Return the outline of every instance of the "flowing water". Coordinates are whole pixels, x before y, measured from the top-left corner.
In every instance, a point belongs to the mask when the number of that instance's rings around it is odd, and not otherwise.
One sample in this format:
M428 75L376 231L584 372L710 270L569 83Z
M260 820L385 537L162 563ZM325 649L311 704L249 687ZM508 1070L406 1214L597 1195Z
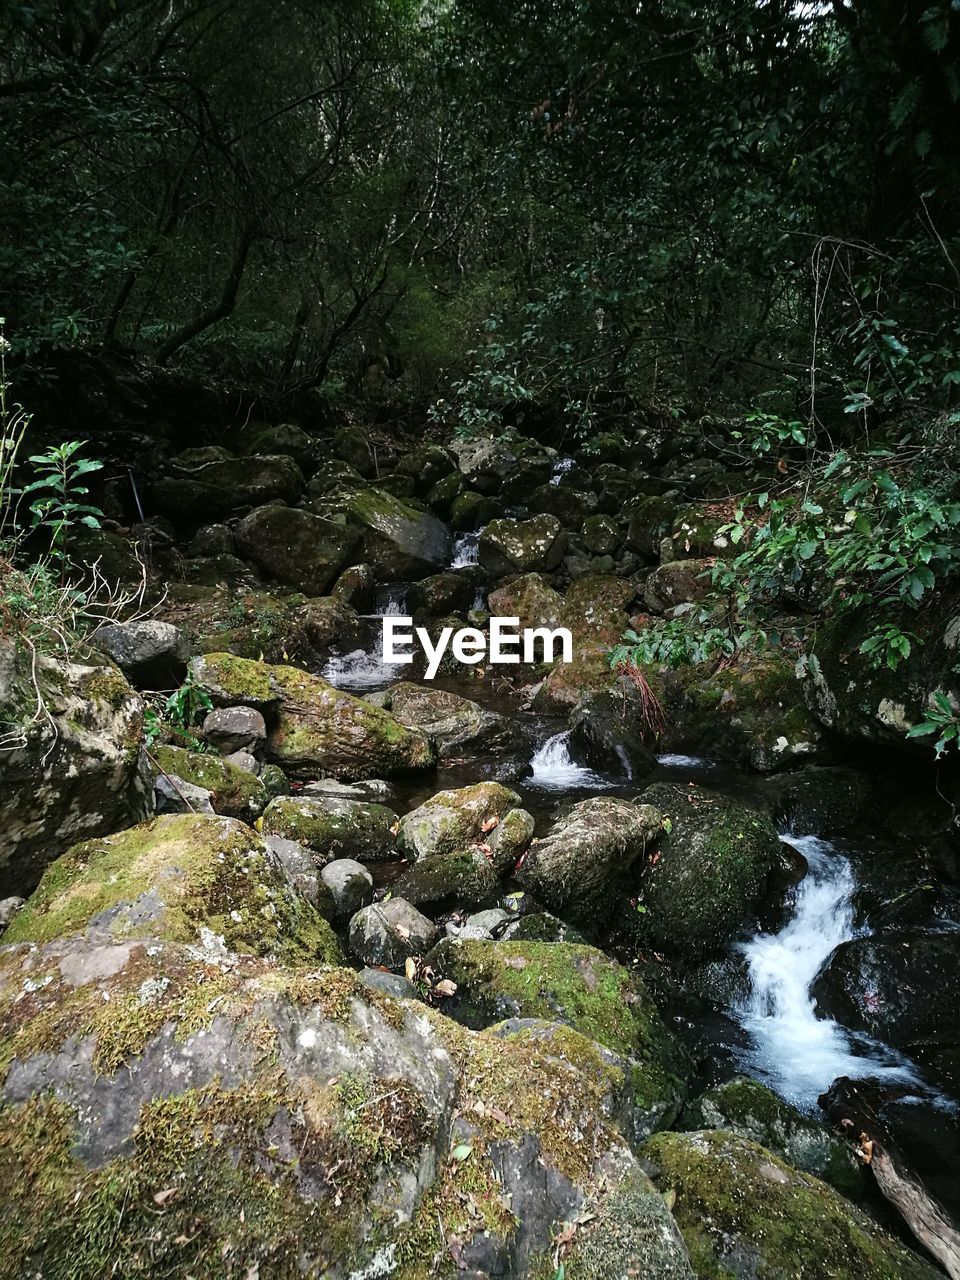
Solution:
M853 1035L832 1019L817 1017L810 989L821 967L838 945L857 936L852 903L856 882L850 860L828 841L811 835L783 837L807 859L809 870L797 890L794 914L776 934L759 933L741 947L747 962L751 991L738 1010L740 1023L753 1036L754 1048L747 1052L745 1066L787 1099L805 1110L815 1107L819 1095L839 1076L884 1078L919 1084L919 1076L905 1060L886 1047Z
M464 533L457 536L454 542L453 553L450 568L455 569L473 566L479 564L479 543L480 533L478 531Z
M570 735L568 731L555 734L540 747L531 760L532 777L526 780L527 785L544 790L557 792L589 790L593 791L609 789L616 784L604 776L576 763L571 757L569 747Z

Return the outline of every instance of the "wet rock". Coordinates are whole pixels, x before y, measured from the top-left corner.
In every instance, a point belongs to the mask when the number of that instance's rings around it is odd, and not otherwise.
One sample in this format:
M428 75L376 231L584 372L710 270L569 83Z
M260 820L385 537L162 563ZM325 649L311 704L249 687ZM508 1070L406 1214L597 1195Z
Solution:
M613 912L628 871L660 834L661 814L649 805L637 805L617 798L595 797L577 803L555 823L547 835L530 848L516 874L516 879L538 899L566 918L598 926Z
M43 942L62 937L79 935L108 942L150 938L200 945L217 945L231 952L274 957L291 962L334 962L340 951L327 923L292 889L259 836L241 823L227 818L192 814L161 817L113 836L76 845L52 864L5 936L5 942Z
M221 757L173 746L157 745L151 752L157 767L166 775L170 775L206 792L215 813L252 822L265 810L270 796L257 776L240 768Z
M662 614L680 605L695 603L704 599L711 589L709 576L710 562L705 560L683 560L659 565L646 580L643 597L647 608L653 613Z
M261 749L266 739L266 725L262 714L253 707L234 706L226 708L217 708L208 713L203 722L201 732L205 740L224 756L240 751L254 752Z
M661 542L669 532L677 513L677 505L675 500L654 495L645 495L634 500L630 505L630 516L627 535L628 546L649 558L658 558Z
M506 617L518 617L520 628L531 628L546 627L552 629L558 625L563 607L563 597L539 574L532 573L511 579L489 594L488 605L491 614Z
M211 524L202 526L195 533L189 545L190 555L194 557L207 557L234 556L236 547L233 532L227 524Z
M310 599L304 605L300 614L300 621L306 637L315 650L322 651L332 645L355 637L358 630L358 619L355 611L334 596Z
M507 519L495 520L482 529L479 545L480 564L494 577L535 572L548 572L558 567L566 551L567 535L556 516L542 515L526 521Z
M434 970L457 984L456 994L444 1003L444 1012L471 1028L486 1027L509 1018L540 1019L563 1023L615 1053L643 1065L634 1081L636 1102L645 1114L644 1124L648 1133L676 1118L684 1090L680 1077L690 1068L684 1053L667 1029L640 979L592 947L553 943L468 941L446 938L429 953L426 961Z
M349 919L359 910L371 902L373 895L373 878L362 864L350 858L338 858L323 867L320 878L330 892L333 900L334 919L345 921Z
M736 1078L712 1088L684 1108L679 1128L686 1130L718 1129L729 1130L770 1150L796 1169L810 1174L826 1182L849 1199L858 1201L863 1198L865 1186L863 1174L848 1144L811 1118L802 1114L760 1083L746 1078Z
M497 874L488 858L477 849L470 848L462 851L435 854L416 863L399 877L394 886L395 893L413 905L436 916L458 907L470 909L487 906L496 900L498 887Z
M811 989L821 1015L833 1017L846 1026L897 1047L921 1062L930 1074L954 1090L960 1085L960 1019L955 994L960 976L960 932L932 933L907 931L852 939L836 948Z
M346 858L364 862L388 861L396 856L393 829L398 819L393 811L377 803L334 797L310 797L301 794L273 799L264 813L261 825L264 833L296 841L310 851L319 867L337 859Z
M370 612L373 606L376 586L374 572L371 566L363 563L349 567L342 572L331 590L332 597L361 614Z
M719 951L748 921L767 891L768 882L782 865L779 836L767 816L705 788L658 782L643 792L642 799L657 809L666 820L656 845L657 858L648 860L637 882L646 911L639 919L644 933L657 947L685 957L701 957Z
M427 737L402 725L386 711L334 688L326 681L297 669L235 658L228 654L208 654L191 662L192 677L216 706L247 705L263 711L269 723L267 754L270 760L295 773L326 773L344 781L383 777L430 767L435 758Z
M558 943L587 944L587 938L573 927L551 913L534 911L507 925L502 934L503 941Z
M467 484L482 493L495 493L499 488L501 483L512 471L516 464L516 457L505 443L486 437L453 440L450 448L456 459L458 470Z
M169 623L150 619L124 623L118 623L100 627L92 638L96 648L113 660L134 683L146 688L167 688L179 684L183 677L190 654L188 641L179 629Z
M642 1161L661 1194L676 1191L674 1214L700 1275L749 1276L767 1280L783 1275L784 1259L789 1259L790 1273L812 1280L866 1276L884 1280L934 1280L937 1271L908 1250L828 1185L790 1167L770 1151L731 1132L706 1130L688 1133L655 1134L642 1149Z
M584 520L581 531L582 541L589 551L596 555L615 555L623 545L624 533L620 525L608 515L592 515Z
M413 906L400 897L392 897L385 902L372 904L360 909L349 922L349 946L353 954L367 965L381 966L391 969L401 969L408 957L424 955L434 944L439 936L436 926Z
M277 506L263 506L254 511L238 524L235 533L237 545L242 555L277 580L316 596L322 596L332 585L360 547L360 538L355 530L300 509Z
M456 462L448 450L438 445L428 444L412 450L398 462L396 470L397 474L410 476L414 480L415 492L421 497L427 495L433 487L445 478L454 474L456 469Z
M797 833L827 836L849 830L865 815L875 785L867 775L848 768L811 766L788 777L780 793L776 813L777 820L784 830Z
M528 492L527 505L530 511L536 514L547 514L556 516L568 530L579 530L585 519L595 511L597 502L596 495L588 491L580 491L568 485L553 485L548 483L539 486Z
M304 475L293 459L286 456L266 456L235 458L222 450L216 455L188 451L172 459L165 474L154 483L152 490L153 505L157 511L176 520L213 520L245 507L258 507L274 501L293 503L299 498L305 487Z
M520 796L497 782L485 782L458 789L441 791L401 818L397 841L399 849L414 861L446 853L459 853L484 842L487 836L508 813L520 805Z
M0 833L0 893L22 892L35 886L44 867L79 838L107 833L144 818L152 805L152 781L142 752L143 704L120 673L112 667L59 662L41 655L35 660L8 638L0 637L0 719L3 741L0 753L0 787L3 797L3 821Z
M363 489L348 493L342 500L350 522L361 531L365 560L373 566L382 581L402 581L428 575L449 565L452 555L452 539L448 527L430 513L406 504L400 499L381 490Z
M455 694L410 683L402 683L391 687L389 708L400 723L423 732L434 743L440 760L476 754L479 773L501 781L511 781L529 772L530 745L526 736L515 721L483 708L477 703Z
M414 613L421 612L431 617L438 617L457 612L466 612L471 606L476 590L473 576L461 571L431 575L411 584L407 597L408 608Z
M502 509L499 503L492 497L469 490L455 498L450 507L450 527L457 532L473 532L481 529L492 520L496 518Z
M639 701L618 690L588 696L575 709L571 717L570 749L573 756L595 769L622 774L631 780L643 778L657 767L657 759L646 738L656 732L643 722Z

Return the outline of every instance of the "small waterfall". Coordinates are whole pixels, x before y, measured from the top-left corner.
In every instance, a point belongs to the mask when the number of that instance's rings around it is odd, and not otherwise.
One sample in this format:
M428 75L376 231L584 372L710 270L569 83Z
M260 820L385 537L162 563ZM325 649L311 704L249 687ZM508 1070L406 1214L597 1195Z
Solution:
M559 791L583 789L605 789L614 786L614 782L591 770L574 762L570 755L569 746L570 732L566 731L554 735L542 745L530 761L533 773L527 784L544 790Z
M814 1108L819 1095L841 1074L852 1078L885 1076L919 1084L919 1078L910 1064L892 1049L852 1035L832 1019L817 1018L810 991L819 969L839 944L856 936L851 898L856 883L850 861L827 841L813 836L785 836L786 840L806 857L810 870L798 888L793 916L777 934L759 934L741 947L748 964L751 990L739 1010L740 1022L754 1037L755 1048L748 1056L748 1068L799 1108Z
M665 768L679 768L705 770L716 767L716 762L704 757L672 753L666 753L657 756L658 763Z
M457 569L472 566L479 564L479 547L480 531L473 531L458 535L455 540L450 568Z
M403 583L395 583L380 588L377 595L372 616L377 618L400 616L408 616L409 612L407 602L408 585Z
M331 657L322 668L321 674L333 687L349 692L362 692L384 687L402 676L404 668L397 664L382 662L379 646L372 651L358 649L347 654Z

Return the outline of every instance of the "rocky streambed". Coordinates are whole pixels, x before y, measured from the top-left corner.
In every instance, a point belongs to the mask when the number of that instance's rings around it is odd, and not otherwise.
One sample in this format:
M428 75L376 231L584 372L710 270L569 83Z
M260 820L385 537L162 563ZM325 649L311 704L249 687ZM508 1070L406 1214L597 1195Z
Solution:
M68 663L5 638L0 649L0 705L13 735L0 759L4 804L0 875L6 931L0 949L2 1100L0 1258L9 1276L500 1276L782 1277L955 1275L959 909L953 841L924 759L867 753L892 745L891 692L825 654L814 678L776 654L708 670L647 671L668 718L659 742L649 735L636 682L610 669L605 652L628 624L681 612L701 593L703 566L723 552L718 467L681 468L663 425L651 424L631 465L561 457L531 439L372 453L360 433L342 430L332 444L291 425L167 459L144 496L154 522L131 530L123 514L98 538L120 574L138 544L166 591L152 619L108 626ZM575 662L526 668L389 669L379 655L381 617L403 612L429 626L484 624L490 612L574 632ZM191 724L144 735L144 698L186 682L198 711ZM902 719L922 700L926 669L903 680Z

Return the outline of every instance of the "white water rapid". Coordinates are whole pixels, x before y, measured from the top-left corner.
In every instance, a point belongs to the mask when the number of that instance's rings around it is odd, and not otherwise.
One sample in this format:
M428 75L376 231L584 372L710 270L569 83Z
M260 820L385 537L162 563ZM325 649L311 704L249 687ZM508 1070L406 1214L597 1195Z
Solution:
M616 784L586 767L579 765L571 758L569 750L569 732L562 732L551 737L540 747L531 760L533 774L526 784L545 790L591 789L596 790L609 788Z
M457 536L454 543L453 556L450 568L455 569L477 565L479 561L479 543L480 533L478 531L464 533Z
M837 945L856 936L851 898L856 883L850 861L830 843L815 836L784 836L784 840L804 855L810 868L798 888L793 916L777 934L759 934L741 947L749 968L751 991L739 1010L739 1020L755 1041L755 1048L747 1054L746 1068L800 1108L815 1108L817 1099L838 1076L892 1078L920 1084L916 1071L893 1050L860 1038L859 1046L850 1033L833 1020L817 1018L810 989L822 965Z

